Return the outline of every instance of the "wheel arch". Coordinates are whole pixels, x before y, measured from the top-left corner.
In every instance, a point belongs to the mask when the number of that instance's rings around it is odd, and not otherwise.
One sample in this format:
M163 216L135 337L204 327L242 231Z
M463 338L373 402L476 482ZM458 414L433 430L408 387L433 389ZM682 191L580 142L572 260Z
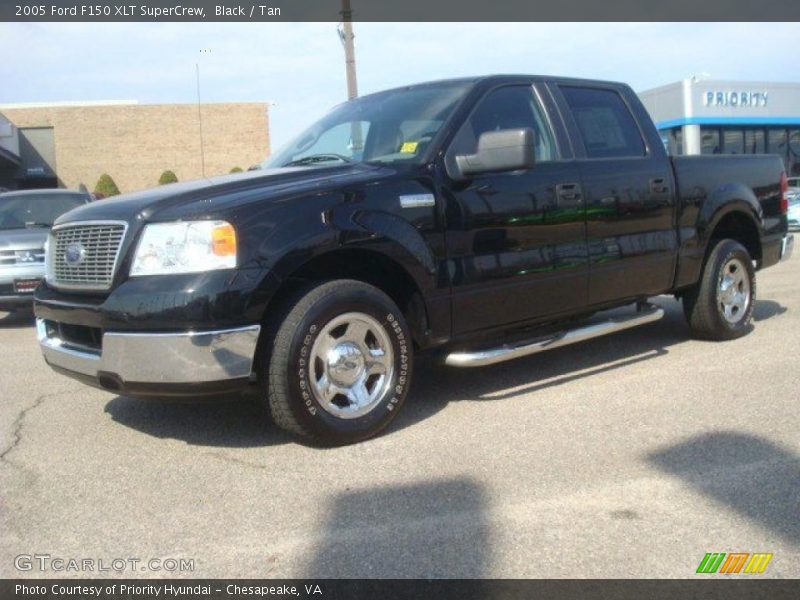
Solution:
M689 230L695 235L689 235L681 243L675 281L675 289L680 293L697 284L701 277L709 255L718 240L729 238L741 243L748 251L754 260L759 261L762 256L762 242L763 222L762 209L751 189L739 185L722 188L706 198L696 218L694 226Z
M741 204L731 203L718 212L709 228L706 240L705 254L707 255L711 247L718 241L724 239L731 239L736 241L746 248L753 259L759 261L762 257L761 234L755 217L749 207Z
M753 190L742 183L729 183L718 187L705 199L698 216L697 228L703 242L705 255L707 255L713 241L730 237L745 246L754 258L761 257L761 233L763 229L763 210Z
M409 269L410 255L390 243L373 246L339 245L315 254L304 261L293 260L291 264L277 265L272 277L272 285L277 285L263 311L262 322L266 322L271 315L281 311L289 300L301 289L312 283L340 279L352 279L372 285L385 293L398 307L405 317L417 346L422 346L431 323L426 298L428 281L420 281L420 270L425 268L412 262Z

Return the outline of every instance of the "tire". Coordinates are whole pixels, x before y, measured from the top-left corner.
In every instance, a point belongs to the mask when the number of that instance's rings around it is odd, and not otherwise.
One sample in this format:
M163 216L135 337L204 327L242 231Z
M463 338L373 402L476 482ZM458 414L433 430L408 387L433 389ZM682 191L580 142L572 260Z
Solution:
M685 294L683 298L684 312L693 335L700 339L720 341L736 339L750 332L756 293L756 279L751 257L746 249L733 239L718 240L710 250L705 263L700 282Z
M266 397L271 418L279 427L312 443L329 446L349 444L375 436L391 422L403 405L411 381L413 354L410 332L401 312L388 296L373 286L355 280L335 280L316 284L297 293L287 304L285 309L266 330L264 359L267 383Z

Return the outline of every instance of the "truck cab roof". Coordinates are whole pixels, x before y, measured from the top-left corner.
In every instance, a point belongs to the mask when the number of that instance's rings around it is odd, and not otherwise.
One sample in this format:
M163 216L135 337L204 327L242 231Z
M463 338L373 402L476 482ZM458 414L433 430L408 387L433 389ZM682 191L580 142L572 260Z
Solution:
M568 77L559 77L543 75L525 74L515 74L509 73L444 79L415 83L383 90L362 96L362 98L394 91L427 87L454 85L463 84L469 86L491 87L495 85L510 84L524 82L552 82L558 84L593 86L601 86L606 87L611 86L628 88L627 84L621 82Z

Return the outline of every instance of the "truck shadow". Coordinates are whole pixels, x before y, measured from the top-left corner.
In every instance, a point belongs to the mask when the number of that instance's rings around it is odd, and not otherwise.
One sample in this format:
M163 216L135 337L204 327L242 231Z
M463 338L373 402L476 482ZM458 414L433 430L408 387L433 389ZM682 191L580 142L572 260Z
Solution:
M656 360L666 355L670 346L690 341L689 331L684 319L680 303L670 298L660 298L656 301L665 311L664 318L654 323L608 336L490 367L471 369L448 368L431 359L416 360L414 380L405 406L384 436L430 418L454 401L491 401L560 386L567 383L620 369L640 362ZM105 410L114 421L155 437L178 439L194 445L209 446L246 447L265 446L294 441L269 423L266 411L255 401L234 397L225 400L180 402L140 401L119 395L108 403ZM775 302L759 300L755 310L758 319L763 320L781 314L787 310Z
M800 458L775 444L758 436L734 431L721 431L701 435L676 445L651 453L646 459L660 470L680 479L708 498L731 509L751 521L759 524L795 546L800 544Z
M777 302L769 300L756 300L753 315L753 321L758 322L763 321L786 313L789 309Z
M487 569L490 565L488 525L486 521L487 504L483 487L468 477L440 481L413 483L342 492L334 496L323 509L322 539L315 547L305 570L307 578L478 578L488 576ZM470 584L471 597L482 597L474 591L482 585L477 581Z
M465 369L444 367L432 361L417 361L412 388L405 406L392 429L398 429L426 419L440 410L450 402L467 399L484 401L503 399L539 391L624 368L637 363L656 360L668 354L668 347L692 341L680 301L664 296L653 301L664 309L665 315L661 320L622 332L485 368ZM761 321L782 315L789 309L776 302L768 300L757 300L754 309L754 320ZM712 344L717 342L695 342Z
M430 360L418 361L415 365L414 383L405 406L393 428L398 429L426 419L442 409L450 402L463 400L484 401L504 399L560 386L568 383L606 373L642 362L655 360L667 355L669 347L691 341L690 334L684 318L680 302L664 297L655 302L664 309L665 316L659 321L618 333L489 367L466 369L444 367Z
M291 442L292 438L271 424L266 409L252 399L239 397L219 398L197 401L184 401L137 400L118 395L106 405L105 412L117 423L157 438L181 440L190 445L239 448L268 446Z

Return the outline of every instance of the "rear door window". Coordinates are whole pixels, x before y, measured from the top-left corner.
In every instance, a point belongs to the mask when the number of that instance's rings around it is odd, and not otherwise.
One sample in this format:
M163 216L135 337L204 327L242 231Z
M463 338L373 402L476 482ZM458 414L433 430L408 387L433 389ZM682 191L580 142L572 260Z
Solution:
M606 89L569 86L562 86L561 90L579 130L588 158L621 158L646 156L646 146L636 121L625 103L616 91Z

